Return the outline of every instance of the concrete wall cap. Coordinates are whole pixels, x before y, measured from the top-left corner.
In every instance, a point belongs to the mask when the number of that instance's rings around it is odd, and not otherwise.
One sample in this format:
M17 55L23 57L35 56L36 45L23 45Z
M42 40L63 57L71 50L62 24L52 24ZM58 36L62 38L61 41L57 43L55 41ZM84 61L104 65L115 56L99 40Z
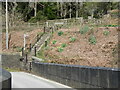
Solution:
M88 66L76 65L70 65L62 64L50 63L45 63L33 61L34 63L46 65L48 64L49 65L61 66L70 67L75 67L79 68L90 69L103 70L109 70L116 71L120 71L120 68L115 68L103 67L96 67Z

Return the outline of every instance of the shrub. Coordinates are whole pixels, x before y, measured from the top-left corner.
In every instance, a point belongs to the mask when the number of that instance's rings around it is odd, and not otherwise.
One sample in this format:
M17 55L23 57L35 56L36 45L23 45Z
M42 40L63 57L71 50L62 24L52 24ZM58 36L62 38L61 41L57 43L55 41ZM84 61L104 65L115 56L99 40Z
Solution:
M106 36L109 35L110 32L109 31L105 31L102 33Z
M62 33L64 32L60 31L58 32L58 36L60 36L64 34Z
M43 15L42 11L41 11L37 12L37 13L36 17L33 17L29 19L29 22L34 23L35 23L42 20L42 21L47 20L47 17Z
M66 47L66 44L65 43L61 45L62 48Z
M96 37L92 35L91 37L90 35L89 42L92 44L96 44L97 40L96 42Z
M64 49L60 47L58 47L58 52L62 52Z
M18 47L16 48L18 52L21 52L22 50L22 48L20 47Z
M36 17L32 17L33 18L29 19L29 22L34 23L38 22L37 21Z
M70 40L70 42L75 42L76 40L76 38L75 37L71 37Z
M51 48L48 46L43 48L46 50L49 50Z
M89 27L88 26L84 26L80 31L81 34L84 34L89 31Z
M55 39L52 43L52 44L56 44L57 41Z

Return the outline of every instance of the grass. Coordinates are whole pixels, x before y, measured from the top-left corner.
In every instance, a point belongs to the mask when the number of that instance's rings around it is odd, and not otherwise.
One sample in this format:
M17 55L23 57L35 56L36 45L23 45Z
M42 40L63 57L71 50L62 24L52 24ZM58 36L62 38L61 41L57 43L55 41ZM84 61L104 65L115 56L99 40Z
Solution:
M22 47L17 46L13 46L13 50L14 48L17 52L21 52L22 51Z
M51 44L56 44L57 41L55 40L51 42L53 43Z
M84 26L81 30L80 28L80 34L84 34L89 31L89 27L88 26Z
M58 52L62 52L64 49L60 47L58 47Z
M75 37L71 37L70 40L70 42L75 42L76 40L76 38Z
M103 25L106 27L120 27L120 25Z
M105 31L102 33L106 36L108 36L110 32L109 31Z
M45 59L45 53L44 55L45 46L42 46L41 50L37 52L37 57L43 59Z
M19 52L23 51L22 50L22 47L18 47L15 49Z
M62 33L64 32L60 31L58 32L58 36L60 36L64 34Z
M64 43L60 46L63 48L67 46L68 45Z
M6 70L10 72L20 72L21 70L17 68L3 68Z
M44 51L49 49L50 48L47 44L47 46L46 48L44 44L41 48L41 50L37 52L37 57L45 60L46 56L45 58L45 52ZM50 43L50 39L47 40L48 44L49 44Z
M96 38L96 37L92 35L91 37L90 35L89 41L90 43L95 45L97 43Z

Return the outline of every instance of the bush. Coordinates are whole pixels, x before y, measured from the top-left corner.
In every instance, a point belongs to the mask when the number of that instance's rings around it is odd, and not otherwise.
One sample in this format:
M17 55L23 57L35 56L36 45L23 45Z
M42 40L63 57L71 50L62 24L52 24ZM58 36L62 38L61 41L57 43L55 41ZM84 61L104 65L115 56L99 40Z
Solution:
M51 48L48 46L43 48L46 50L49 50Z
M32 23L38 22L37 21L36 17L33 17L28 21Z
M35 23L41 20L47 20L47 17L43 15L42 11L39 11L36 16L37 17L31 17L33 18L29 19L29 22L34 23Z
M106 36L109 35L110 32L109 31L105 31L102 33Z
M80 31L81 34L84 34L89 31L89 27L88 26L84 26Z
M97 41L96 40L95 36L91 35L93 36L90 36L89 41L91 44L96 44Z
M62 44L61 46L62 48L66 47L66 44Z
M52 43L52 44L56 44L57 41L55 39Z
M58 47L58 52L62 52L64 49L60 47Z
M18 52L21 52L22 50L22 48L20 47L18 47L16 48Z
M64 34L62 33L64 32L60 31L58 32L58 36L60 36Z
M70 42L75 42L76 40L76 38L75 37L71 37L70 40Z

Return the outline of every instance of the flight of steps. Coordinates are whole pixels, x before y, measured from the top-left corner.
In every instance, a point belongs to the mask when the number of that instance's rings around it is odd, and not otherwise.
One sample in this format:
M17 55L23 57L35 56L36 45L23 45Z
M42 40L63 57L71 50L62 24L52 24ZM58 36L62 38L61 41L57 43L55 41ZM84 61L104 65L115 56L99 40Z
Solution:
M47 33L43 35L39 41L38 39L38 41L33 47L31 50L31 55L34 55L34 50L36 46L36 51L38 51L42 48L41 47L50 36L50 33Z
M36 55L35 54L35 46L36 48L36 52L40 51L41 48L44 44L46 40L47 42L47 39L49 39L51 34L49 33L45 33L38 41L33 47L31 50L31 51L28 55L28 60L31 61L32 60L32 56Z

